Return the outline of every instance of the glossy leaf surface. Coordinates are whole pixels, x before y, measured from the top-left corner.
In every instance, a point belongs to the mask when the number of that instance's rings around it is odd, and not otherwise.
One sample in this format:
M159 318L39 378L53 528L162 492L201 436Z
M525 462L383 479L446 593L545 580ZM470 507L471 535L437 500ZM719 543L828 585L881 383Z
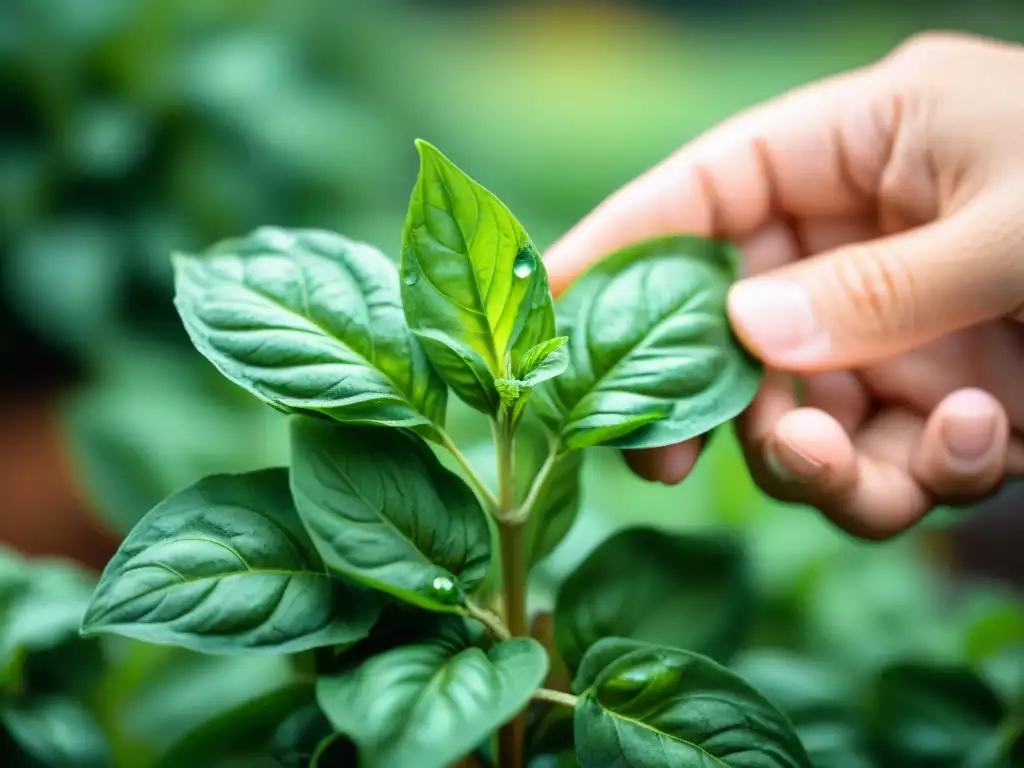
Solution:
M242 238L222 242L200 255L175 255L175 304L195 346L229 379L278 409L293 413L319 412L344 423L413 427L429 436L444 417L447 391L407 327L402 311L397 268L386 256L370 246L325 231L261 228Z
M478 410L494 414L499 402L493 380L508 377L507 359L514 371L529 349L554 337L554 309L544 265L523 227L499 199L456 167L448 158L427 142L416 141L421 163L403 234L402 259L402 298L409 326L424 339L426 351L443 378L463 400Z
M661 447L698 436L735 417L751 402L763 375L759 364L744 351L732 333L725 310L726 292L737 275L737 252L726 244L694 237L675 236L648 241L628 247L592 265L558 301L559 333L568 336L568 370L538 388L535 394L541 413L570 448L602 443L627 448Z
M542 646L530 638L517 638L492 645L487 651L475 645L463 621L453 618L439 624L435 635L371 656L355 668L336 676L322 677L318 684L318 701L336 729L352 738L359 747L361 766L379 768L408 765L420 768L446 768L479 745L491 732L510 720L524 707L547 673L547 658Z
M590 649L573 684L580 697L574 716L577 757L582 768L781 768L811 768L811 764L787 718L739 677L706 657L666 647L613 638L601 641Z
M555 609L555 636L561 654L569 668L575 670L589 647L602 638L611 636L637 639L690 650L725 661L742 645L753 603L753 590L743 550L733 539L696 535L672 535L648 528L632 528L617 533L597 547L560 588Z
M331 578L302 527L289 493L287 470L269 469L242 475L214 475L167 499L148 513L123 542L102 575L84 620L85 631L114 633L152 643L171 644L206 653L233 653L252 651L287 653L328 645L350 643L365 636L380 613L377 596Z
M392 430L346 427L303 417L292 424L292 489L298 511L328 567L371 586L429 610L457 611L468 593L483 579L490 558L491 542L487 521L476 497L460 478L446 469L424 443L410 434Z

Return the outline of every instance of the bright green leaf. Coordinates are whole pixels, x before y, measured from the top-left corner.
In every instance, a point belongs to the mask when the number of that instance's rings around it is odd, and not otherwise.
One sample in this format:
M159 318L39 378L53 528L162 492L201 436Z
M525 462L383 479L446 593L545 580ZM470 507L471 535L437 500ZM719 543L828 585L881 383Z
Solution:
M523 381L526 385L531 387L559 375L565 371L569 361L567 349L565 345L568 340L567 336L559 336L534 346L523 355L515 371L516 378Z
M634 768L767 768L811 768L811 764L788 720L771 703L735 674L706 657L676 649L611 638L593 645L583 662L573 688L581 697L575 711L575 739L577 755L581 768L609 768L619 766Z
M636 639L678 647L726 660L741 646L753 606L753 591L744 551L733 539L697 535L671 535L647 527L623 530L599 545L561 586L555 608L555 639L568 668L575 670L589 647L602 638L611 636Z
M107 768L111 763L107 738L90 712L76 699L64 697L37 697L0 707L0 723L17 745L41 765L65 768ZM4 763L8 765L9 756L5 756Z
M998 729L1005 714L1005 707L996 694L970 668L915 662L907 662L890 665L878 675L873 687L873 712L879 746L889 765L927 765L931 768L958 768L974 748L978 748Z
M402 431L347 427L309 418L298 418L293 422L291 484L297 509L327 567L428 610L459 612L466 595L483 579L490 558L491 544L487 520L476 497L459 477L445 468L422 440Z
M743 350L731 331L725 308L726 292L736 276L737 251L725 243L693 237L672 236L636 244L595 263L578 278L559 301L559 332L568 336L569 366L563 374L538 387L534 396L541 414L568 446L585 446L599 442L625 448L643 448L673 444L700 435L738 415L753 399L762 377L762 367Z
M499 402L493 379L509 378L505 360L509 358L513 372L529 349L554 337L554 307L543 262L526 232L503 203L464 173L428 142L416 141L421 163L403 234L402 259L402 298L409 326L426 341L424 347L442 377L465 402L486 413L495 413Z
M229 379L276 408L291 413L321 413L341 422L414 428L429 436L444 417L447 391L407 327L402 312L397 268L388 258L370 246L324 231L259 228L244 238L220 242L200 256L178 254L175 258L176 307L195 346Z
M547 673L548 663L543 646L529 638L517 638L492 645L487 651L475 645L463 621L453 618L441 624L435 636L392 649L366 659L357 667L336 676L322 677L318 683L318 701L337 730L351 737L358 747L363 768L389 768L406 765L421 768L445 768L477 747L491 732L514 717L526 704Z
M113 633L153 643L171 644L206 653L235 653L253 651L290 653L321 646L349 643L365 637L380 611L375 594L332 580L304 531L289 495L288 476L285 469L269 469L242 475L214 475L174 495L150 511L130 533L104 571L84 621L84 631Z

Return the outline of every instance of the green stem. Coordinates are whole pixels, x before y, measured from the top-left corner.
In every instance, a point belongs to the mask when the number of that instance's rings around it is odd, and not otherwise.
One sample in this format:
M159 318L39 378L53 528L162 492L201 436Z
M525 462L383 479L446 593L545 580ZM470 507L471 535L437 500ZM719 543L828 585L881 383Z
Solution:
M509 639L511 635L510 631L498 615L476 604L471 601L467 601L467 608L471 616L486 627L494 636L500 640Z
M547 701L571 708L575 708L578 703L578 697L571 694L551 689L542 688L537 690L533 694L533 699L538 700Z
M528 521L539 498L544 491L547 483L552 475L552 471L563 454L559 446L553 445L543 465L534 479L526 498L512 517L512 522L519 524L524 524Z
M441 431L442 444L457 462L463 471L467 480L487 507L490 512L494 513L499 508L498 500L493 493L479 477L463 454L451 439L447 432Z
M522 525L514 519L518 510L515 477L515 457L514 432L504 408L493 425L498 467L498 503L496 515L499 530L505 619L512 636L527 636L525 573L525 560L523 556ZM522 768L524 759L525 715L521 713L500 729L498 741L498 768Z

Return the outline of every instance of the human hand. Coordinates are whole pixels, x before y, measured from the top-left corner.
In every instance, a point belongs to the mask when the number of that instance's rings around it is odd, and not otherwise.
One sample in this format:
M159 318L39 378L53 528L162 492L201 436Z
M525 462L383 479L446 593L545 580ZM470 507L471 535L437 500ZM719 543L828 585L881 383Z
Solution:
M957 504L986 497L1009 475L1024 473L1024 159L1024 48L962 35L930 34L913 38L877 64L799 89L723 123L614 194L566 235L544 256L554 290L559 293L592 261L631 242L660 234L688 232L735 241L743 251L748 276L729 292L729 313L738 337L769 369L763 388L736 426L753 478L774 498L814 505L853 535L881 539L907 528L937 504ZM701 441L627 454L631 467L645 479L679 483L693 467ZM801 400L794 395L793 374L803 379Z

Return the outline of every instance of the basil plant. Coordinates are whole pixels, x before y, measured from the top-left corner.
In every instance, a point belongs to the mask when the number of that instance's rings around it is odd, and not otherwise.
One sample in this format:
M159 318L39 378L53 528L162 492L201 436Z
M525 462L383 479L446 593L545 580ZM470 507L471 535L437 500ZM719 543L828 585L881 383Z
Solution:
M308 700L289 704L302 716L323 719L303 764L403 768L576 764L589 768L810 768L811 763L789 719L722 662L736 647L748 606L730 596L748 577L738 547L721 539L704 542L642 527L624 530L599 546L560 587L549 644L531 637L525 597L528 574L564 537L577 513L581 451L596 446L632 449L663 446L707 433L745 409L759 385L762 371L737 343L727 321L724 297L738 270L736 252L728 244L684 235L633 244L590 267L555 304L538 250L507 206L428 143L419 140L420 168L404 226L400 266L372 246L323 230L265 228L174 259L176 307L195 347L229 380L291 418L291 465L208 477L158 503L131 531L103 572L84 619L83 634L107 633L209 654L294 654L308 684ZM451 394L488 417L493 428L496 487L483 482L445 429L445 415Z

